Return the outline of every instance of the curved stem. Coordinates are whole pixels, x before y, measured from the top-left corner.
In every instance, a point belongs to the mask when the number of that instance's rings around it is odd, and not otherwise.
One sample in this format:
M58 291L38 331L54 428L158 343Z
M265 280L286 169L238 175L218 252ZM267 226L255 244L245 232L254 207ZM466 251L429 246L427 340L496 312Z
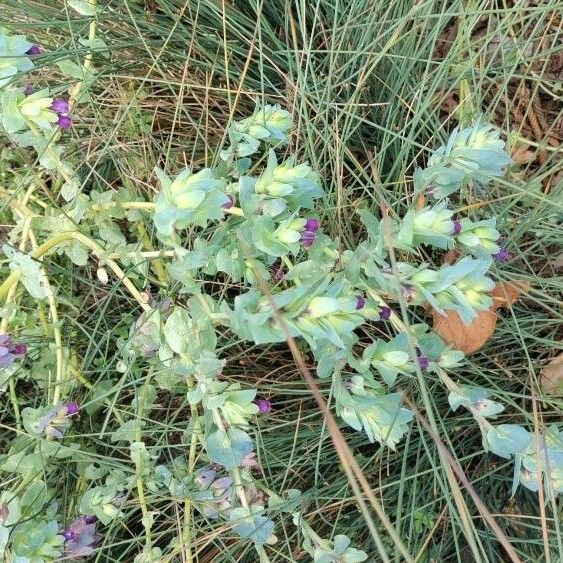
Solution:
M141 307L146 311L152 310L135 286L121 268L114 260L104 257L105 250L98 243L81 233L71 231L67 231L59 234L53 237L35 249L30 255L33 259L38 259L55 247L69 240L73 239L79 241L92 251L96 255L104 258L105 262L118 278L125 286ZM13 271L7 279L0 286L0 299L7 293L14 284L18 282L21 276L21 270L18 269Z

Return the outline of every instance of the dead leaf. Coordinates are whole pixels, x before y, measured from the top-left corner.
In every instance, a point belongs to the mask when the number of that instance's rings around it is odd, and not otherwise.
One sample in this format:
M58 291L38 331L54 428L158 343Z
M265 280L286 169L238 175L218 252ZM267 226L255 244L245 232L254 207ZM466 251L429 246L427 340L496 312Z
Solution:
M466 325L455 311L447 311L445 316L433 310L433 329L446 343L450 344L456 349L468 354L473 353L479 349L491 338L494 333L498 319L495 310L502 307L510 307L521 295L529 290L530 284L527 280L507 283L498 283L491 293L493 304L491 309L478 312L476 317L470 324Z
M558 396L563 396L563 353L560 354L552 359L540 372L540 381L542 390L547 394Z
M479 349L490 339L494 332L497 321L497 315L492 309L478 312L476 318L466 326L456 311L447 311L445 316L436 311L433 311L433 329L446 343L450 344L456 349L468 354L473 353Z
M493 301L493 305L494 309L503 307L508 308L520 298L522 294L527 293L530 288L530 282L526 280L513 282L505 282L497 283L491 294Z

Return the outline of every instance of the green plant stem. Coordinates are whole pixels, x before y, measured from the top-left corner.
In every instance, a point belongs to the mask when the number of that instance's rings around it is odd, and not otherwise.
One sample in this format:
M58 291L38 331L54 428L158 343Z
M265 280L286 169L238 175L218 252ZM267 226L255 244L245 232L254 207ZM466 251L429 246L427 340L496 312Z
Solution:
M142 521L145 531L145 549L148 557L150 557L152 547L151 520L148 510L144 488L143 471L142 458L140 454L136 460L136 470L137 476L136 483L142 515ZM137 415L139 419L135 434L136 441L142 444L141 421L144 416L145 404L147 396L147 390L152 377L152 369L140 390L138 400Z
M72 106L77 99L83 86L84 82L80 81L75 85L70 93L69 98L69 104ZM91 46L96 38L97 30L97 20L95 15L89 25L89 32L88 39ZM85 57L83 65L83 70L87 71L92 67L93 54L91 50L90 50ZM97 0L90 0L90 4L95 8L97 7Z
M41 257L52 249L65 242L73 239L79 241L92 251L96 255L100 257L104 256L104 250L98 243L81 233L72 231L68 231L56 235L35 249L30 255L32 258L37 259ZM146 311L152 310L141 295L138 290L121 268L114 260L108 258L104 258L106 263L128 290L142 308ZM4 298L12 286L18 282L21 277L22 272L18 269L13 271L4 282L0 286L0 299Z

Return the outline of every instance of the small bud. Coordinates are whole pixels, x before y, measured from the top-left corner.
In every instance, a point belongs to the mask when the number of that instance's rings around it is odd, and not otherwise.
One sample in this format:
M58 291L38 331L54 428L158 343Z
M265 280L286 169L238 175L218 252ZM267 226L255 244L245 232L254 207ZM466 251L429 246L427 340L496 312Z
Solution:
M272 282L274 283L278 283L282 281L284 277L284 271L282 267L281 266L277 268L276 268L272 271L271 278Z
M356 310L360 310L365 306L366 300L362 295L358 295L357 297L356 295L356 303L355 308Z
M62 129L67 129L71 127L72 125L72 120L69 116L61 115L57 119L56 124L57 126Z
M380 320L387 320L390 318L391 314L391 310L389 307L385 306L380 306L379 311Z
M41 54L41 50L39 46L37 45L32 45L32 47L26 51L26 54L30 56L33 56Z
M233 199L231 196L227 196L229 199L229 201L220 206L224 209L230 209L234 204Z
M52 110L58 114L65 114L69 112L70 110L70 105L68 101L63 99L54 99L50 107Z
M109 280L109 278L108 273L106 269L102 267L99 267L96 272L98 280L104 285L108 284Z
M510 258L510 254L507 250L506 248L501 248L500 251L493 255L494 260L498 262L505 262L509 260Z
M461 223L459 220L455 220L454 222L453 220L453 233L454 235L458 235L461 232L462 228Z
M304 227L305 231L309 231L314 233L318 230L320 225L318 220L314 218L311 218L307 219Z
M263 399L256 399L254 402L258 408L260 414L266 414L270 413L271 409L271 404L269 400Z
M429 365L429 361L428 358L422 355L421 355L417 357L417 361L419 366L421 370L425 370L428 369Z
M68 402L70 403L66 403L65 407L67 416L71 416L79 412L80 407L79 406L76 402Z

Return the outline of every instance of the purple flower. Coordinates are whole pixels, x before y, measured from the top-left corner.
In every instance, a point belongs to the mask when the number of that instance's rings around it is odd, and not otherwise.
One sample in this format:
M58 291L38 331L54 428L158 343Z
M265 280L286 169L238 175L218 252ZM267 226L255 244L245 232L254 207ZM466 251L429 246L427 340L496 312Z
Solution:
M68 101L63 99L54 99L50 107L50 109L58 114L65 114L69 112L70 110L70 105Z
M304 247L309 248L314 243L316 236L314 232L310 231L303 231L301 235L300 241L301 241Z
M304 227L305 231L316 232L319 228L320 225L318 220L314 218L310 218L306 220L306 223Z
M66 409L67 415L67 416L71 416L79 412L79 405L75 402L70 402L66 404L64 408Z
M506 248L501 248L497 253L493 255L494 260L498 262L505 262L510 259L510 254Z
M30 85L29 85L25 87L23 93L27 96L29 96L33 94L34 92L34 88Z
M63 115L59 115L58 119L56 123L57 126L62 129L67 129L71 127L72 125L72 120L69 116Z
M65 556L72 560L77 560L92 554L95 548L101 539L101 535L96 532L95 518L92 516L81 516L72 522L69 527L62 532L62 535L65 540L65 547L64 545Z
M360 310L365 306L366 300L362 295L357 295L356 298L355 310Z
M454 235L458 235L461 232L462 228L461 223L459 220L455 220L454 222L453 220L453 233Z
M41 54L41 50L39 46L37 45L32 45L26 52L27 55L33 56Z
M308 248L314 243L316 236L316 232L318 231L320 224L318 220L314 218L307 219L302 231L300 240L304 247Z
M199 501L198 509L207 517L211 518L215 518L219 517L220 512L229 508L232 494L232 479L228 477L216 478L216 471L209 466L199 470L195 474L195 483L200 492L194 495L194 499Z
M421 370L425 370L428 369L429 365L429 361L427 357L423 355L418 355L417 360L418 364Z
M227 196L229 200L229 201L221 205L222 208L225 209L230 209L234 204L233 199L231 196Z
M63 403L65 404L60 403L48 411L44 416L39 419L38 426L38 430L41 435L43 433L47 436L53 438L63 438L63 431L71 424L70 417L76 414L79 410L79 405L74 402Z
M27 346L24 344L15 344L9 334L0 334L0 368L6 368L16 360L24 357L27 351Z
M271 409L271 404L269 400L265 399L256 399L254 402L257 406L259 410L259 414L266 414L270 413Z
M412 300L416 295L416 291L414 287L412 285L408 284L401 284L401 291L404 298L408 301Z
M272 271L271 278L272 282L277 283L281 282L283 280L284 276L284 271L282 267L280 266Z
M390 318L391 314L391 310L389 307L385 306L380 306L379 310L379 314L380 320L387 320Z

